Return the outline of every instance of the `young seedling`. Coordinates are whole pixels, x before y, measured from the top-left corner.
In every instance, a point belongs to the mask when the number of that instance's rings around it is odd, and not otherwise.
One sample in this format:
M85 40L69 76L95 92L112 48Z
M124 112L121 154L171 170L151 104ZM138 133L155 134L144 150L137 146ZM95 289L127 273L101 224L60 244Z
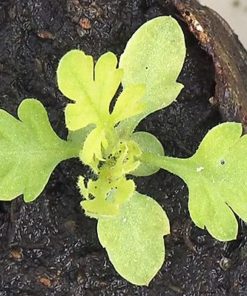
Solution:
M163 147L156 137L146 132L135 132L138 123L149 114L167 106L175 100L183 86L176 81L182 68L185 56L185 46L183 33L176 20L170 17L158 17L146 23L138 29L129 41L117 67L117 57L109 52L101 56L95 65L92 57L79 50L71 50L60 61L57 72L58 86L62 93L71 100L65 110L65 121L69 132L67 141L61 140L52 129L43 105L35 99L25 99L18 108L19 121L4 110L0 110L0 200L11 200L22 194L26 203L35 200L45 187L51 173L58 163L68 158L79 157L83 164L90 166L94 174L94 178L89 180L87 176L79 176L78 186L82 196L81 205L86 215L98 220L97 229L100 242L106 249L112 263L119 274L133 284L147 285L164 263L165 251L163 236L169 234L169 221L165 212L153 198L138 193L132 176L147 176L156 172L161 168L180 176L187 184L189 191L189 209L191 217L195 224L202 229L206 228L212 236L222 241L235 240L238 230L238 226L235 214L247 222L247 180L245 176L247 165L245 154L247 150L247 137L242 135L242 128L240 123L223 123L210 130L203 140L194 156L186 159L173 158L164 155ZM123 89L110 113L110 105L121 83Z

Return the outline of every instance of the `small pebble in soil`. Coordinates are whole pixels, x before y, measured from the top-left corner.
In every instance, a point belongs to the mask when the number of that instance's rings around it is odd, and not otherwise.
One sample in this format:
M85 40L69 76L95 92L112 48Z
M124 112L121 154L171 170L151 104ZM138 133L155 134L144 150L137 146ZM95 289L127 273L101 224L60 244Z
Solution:
M23 259L23 255L22 250L21 248L13 248L12 250L11 248L10 255L9 254L10 258L11 258L17 261L21 261Z
M41 38L42 39L48 39L52 40L56 38L54 36L51 32L47 31L38 31L37 34L37 36Z
M217 99L213 96L209 98L209 102L212 106L216 106L220 104L219 103Z
M81 18L79 22L80 25L82 29L88 30L91 29L91 23L89 19L87 18Z
M50 279L46 277L41 277L40 279L39 277L39 282L44 286L48 287L49 289L51 287L52 283Z
M220 266L222 270L227 271L231 266L231 260L229 258L223 257L222 257L219 263Z

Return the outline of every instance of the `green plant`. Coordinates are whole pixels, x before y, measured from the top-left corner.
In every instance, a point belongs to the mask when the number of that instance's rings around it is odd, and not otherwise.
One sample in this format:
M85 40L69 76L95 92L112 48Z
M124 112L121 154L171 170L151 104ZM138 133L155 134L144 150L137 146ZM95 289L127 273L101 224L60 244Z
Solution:
M4 110L0 110L0 200L11 200L22 194L26 202L34 201L42 191L56 165L63 160L74 157L79 157L81 161L92 169L95 178L89 180L84 176L79 177L78 184L83 199L81 205L87 215L98 220L97 230L100 242L106 249L110 259L117 271L130 282L139 285L147 285L163 264L165 252L163 236L169 233L169 221L163 209L150 197L137 193L134 181L130 176L147 176L156 172L161 168L180 176L189 187L189 210L193 221L200 228L206 228L212 236L222 241L232 240L236 238L238 227L234 213L247 222L247 187L245 174L247 165L247 160L244 156L247 148L247 137L242 135L242 128L240 123L223 123L210 130L203 140L194 156L186 159L181 159L165 156L163 148L157 138L146 132L135 132L138 123L149 114L167 106L175 100L183 86L176 81L184 62L185 48L183 33L177 22L170 17L159 17L144 24L130 39L117 67L117 57L109 52L101 56L95 66L92 57L79 50L71 50L60 61L57 72L59 90L68 98L73 101L66 106L65 113L66 125L69 131L67 141L61 140L52 129L43 105L37 100L27 99L22 102L18 110L19 121ZM119 87L122 82L122 91L118 97L111 113L110 105Z

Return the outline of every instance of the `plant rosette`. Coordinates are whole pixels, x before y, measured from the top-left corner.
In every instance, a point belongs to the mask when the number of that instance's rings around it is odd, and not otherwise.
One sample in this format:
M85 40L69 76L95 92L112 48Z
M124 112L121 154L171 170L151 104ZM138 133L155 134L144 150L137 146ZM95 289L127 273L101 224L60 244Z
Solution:
M26 203L36 199L45 187L53 170L61 161L76 157L91 168L94 177L82 176L78 177L78 187L82 196L81 206L87 216L97 219L97 230L100 243L106 250L110 260L119 274L131 283L138 285L148 285L164 263L165 255L164 236L170 233L169 220L163 208L152 198L137 192L134 180L134 176L147 176L155 173L161 168L181 177L188 186L189 194L188 206L191 218L197 227L205 229L215 238L221 241L230 241L236 238L238 231L236 215L247 222L247 187L245 176L247 165L245 154L247 150L247 137L243 135L241 124L231 122L220 124L209 131L192 157L184 159L168 157L165 153L165 149L153 134L135 130L140 121L148 115L169 105L175 100L184 86L176 81L184 63L186 51L183 32L175 19L162 16L147 22L137 30L129 41L118 63L116 56L110 52L103 54L95 64L92 57L79 50L71 50L63 56L59 63L57 71L58 88L70 101L65 109L65 122L69 133L66 141L59 138L51 127L46 110L40 102L34 99L25 99L19 106L17 119L0 109L0 157L1 161L0 174L0 199L9 201L22 194ZM120 88L120 93L111 111L110 106L114 97Z

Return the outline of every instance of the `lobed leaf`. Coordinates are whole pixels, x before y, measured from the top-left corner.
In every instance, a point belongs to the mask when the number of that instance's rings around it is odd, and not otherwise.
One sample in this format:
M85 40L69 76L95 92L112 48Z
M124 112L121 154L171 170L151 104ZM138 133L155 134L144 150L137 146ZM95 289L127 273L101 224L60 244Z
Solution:
M247 159L246 155L247 151L247 135L242 136L242 126L238 123L228 122L219 125L210 130L201 143L195 155L187 159L167 159L163 161L163 168L168 170L180 176L187 184L189 191L189 209L191 217L194 222L198 227L207 229L212 236L221 241L227 241L236 239L238 230L238 224L235 215L236 214L247 223Z
M117 64L117 58L113 53L109 52L100 57L94 69L94 64L92 56L88 56L83 52L79 50L72 50L64 55L60 61L57 72L58 85L63 94L75 102L74 104L68 104L65 111L66 124L69 130L78 130L90 124L101 125L106 119L106 117L109 113L109 106L112 99L120 84L122 76L122 70L116 68Z
M246 156L247 148L247 136L242 136L242 128L241 124L235 123L224 123L210 130L200 145L197 152L189 161L190 167L194 169L193 175L192 173L185 177L189 188L189 208L191 216L196 225L200 227L206 227L210 234L219 240L226 241L235 239L237 235L238 225L235 217L234 212L242 219L247 222L247 181L246 177L247 169L247 160Z
M102 55L98 60L94 68L93 58L87 55L83 52L79 50L72 50L64 55L60 61L57 72L58 85L63 94L75 102L74 104L70 104L66 107L65 112L67 126L71 131L80 129L90 124L100 125L104 125L106 121L110 118L109 108L112 100L120 84L124 70L117 68L117 58L113 53L109 52ZM140 113L143 109L142 105L138 104L140 98L144 93L144 85L132 85L121 93L116 104L116 110L113 111L112 117L115 124L120 121L122 117L126 118ZM126 109L126 104L132 104L131 108Z
M136 193L123 204L118 215L111 217L100 217L98 221L98 235L100 242L106 249L109 256L110 260L119 274L131 283L138 285L148 285L151 280L159 270L164 262L165 250L163 236L170 233L168 218L163 210L157 202L147 196Z
M135 190L135 184L132 180L128 180L124 177L117 179L109 181L109 178L100 177L97 181L89 180L87 186L85 186L83 177L80 177L78 183L81 193L86 200L81 201L81 207L85 210L85 215L96 218L108 216L118 215L120 206L130 198L133 194Z
M80 133L73 134L73 138L77 137L81 134L85 140L82 152L80 154L80 158L85 164L90 165L96 172L98 162L102 160L103 148L108 147L108 140L107 136L111 138L114 134L113 129L120 121L138 114L142 112L144 108L144 104L139 101L144 94L145 89L143 85L132 85L123 90L119 97L111 114L110 113L110 104L120 84L123 73L122 69L117 69L117 58L113 53L109 52L101 56L94 67L92 56L87 56L84 52L77 50L72 50L66 54L60 61L57 72L58 84L60 89L64 95L75 102L72 104L68 104L65 110L65 116L66 124L69 130L74 132L80 130ZM83 132L84 127L90 127L91 132ZM91 149L94 145L95 149Z
M49 179L50 175L59 162L68 158L75 157L79 155L78 146L73 143L67 142L59 138L53 130L51 126L45 109L39 101L32 99L26 99L20 105L18 109L18 116L20 120L16 119L4 110L0 110L0 160L1 164L0 169L0 200L11 200L22 194L24 195L24 200L28 202L32 201L41 193Z
M136 31L128 42L124 52L120 59L120 68L124 69L123 86L125 88L133 84L144 84L146 92L142 100L146 107L144 112L121 123L119 127L123 134L132 132L140 121L149 114L167 106L175 100L183 87L181 84L176 82L183 65L186 51L184 37L182 30L176 20L171 17L161 16L147 22Z

